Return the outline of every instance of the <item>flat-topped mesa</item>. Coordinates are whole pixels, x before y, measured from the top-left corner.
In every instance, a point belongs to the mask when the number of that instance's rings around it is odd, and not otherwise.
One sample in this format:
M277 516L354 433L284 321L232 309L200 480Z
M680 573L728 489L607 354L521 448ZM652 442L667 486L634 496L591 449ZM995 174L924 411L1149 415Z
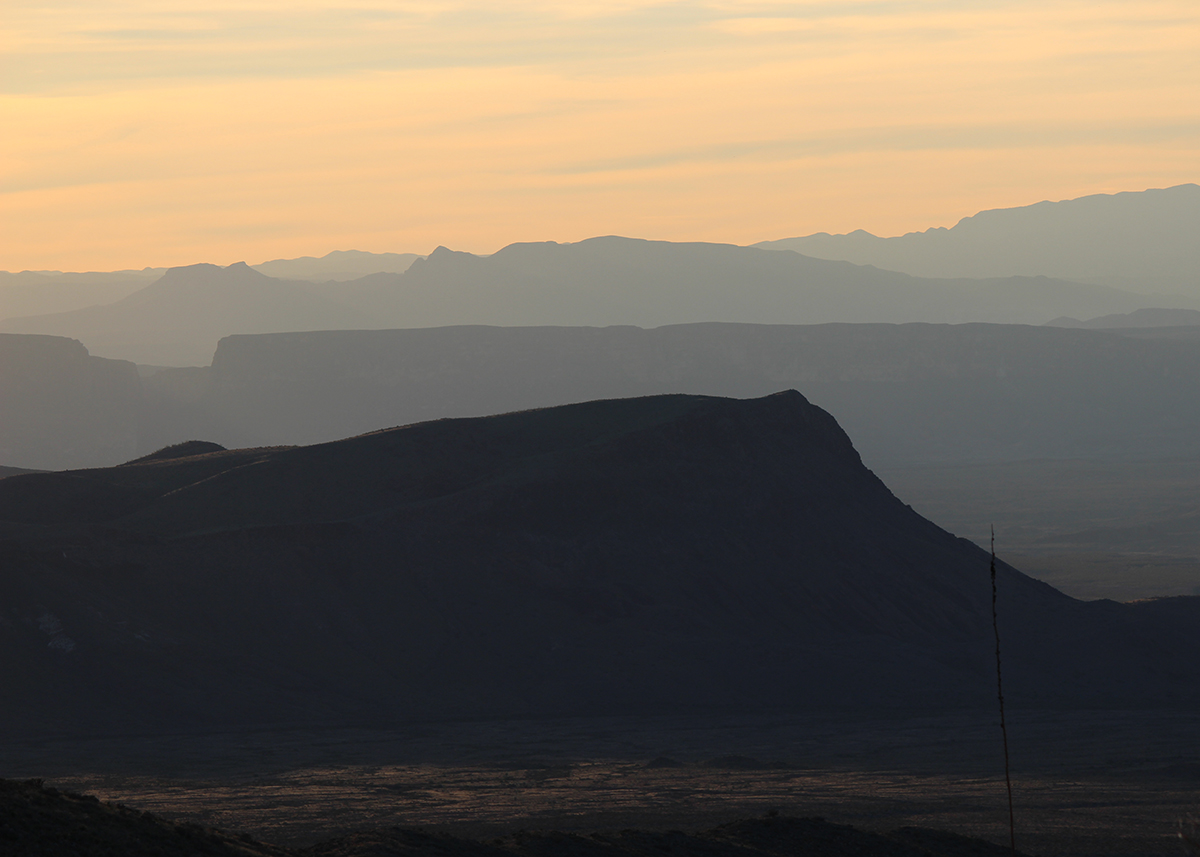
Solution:
M1200 381L1200 349L1196 342L1139 340L1106 332L1017 325L754 325L715 323L643 329L629 326L512 328L480 326L394 330L330 331L230 336L220 342L210 371L167 372L148 380L149 396L198 403L188 434L162 438L164 443L197 434L229 446L321 442L388 426L436 418L480 415L597 399L683 392L751 398L791 386L836 416L866 460L879 468L912 462L1085 457L1101 455L1182 456L1200 451L1200 398L1180 394Z
M79 341L62 337L0 333L0 466L40 469L93 466L126 459L137 453L141 386L134 363L93 357Z

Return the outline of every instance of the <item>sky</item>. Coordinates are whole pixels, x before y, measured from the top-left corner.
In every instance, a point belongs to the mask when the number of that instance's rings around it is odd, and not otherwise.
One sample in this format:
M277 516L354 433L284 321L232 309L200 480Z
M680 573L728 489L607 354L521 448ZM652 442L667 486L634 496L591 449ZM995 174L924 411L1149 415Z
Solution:
M1200 181L1200 4L1192 0L970 0L840 0L836 2L416 2L143 2L4 0L0 40L0 270L105 270L321 255L334 249L427 253L438 245L487 254L513 241L573 241L601 234L738 243L860 228L885 236L954 223L978 210Z

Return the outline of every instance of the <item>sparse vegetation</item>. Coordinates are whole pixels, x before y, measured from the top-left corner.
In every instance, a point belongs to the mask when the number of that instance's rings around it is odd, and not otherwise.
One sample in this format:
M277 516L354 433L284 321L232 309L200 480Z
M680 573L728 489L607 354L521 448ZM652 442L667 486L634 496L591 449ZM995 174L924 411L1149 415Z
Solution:
M819 818L790 818L771 810L760 818L731 822L703 832L636 830L589 834L523 830L485 841L414 828L393 827L353 833L301 848L287 848L259 842L245 834L236 835L186 822L176 824L151 814L45 786L41 780L18 782L0 780L0 853L44 857L316 857L596 857L660 857L666 851L678 857L960 857L1000 857L1006 850L984 841L942 831L908 827L884 834L866 832Z

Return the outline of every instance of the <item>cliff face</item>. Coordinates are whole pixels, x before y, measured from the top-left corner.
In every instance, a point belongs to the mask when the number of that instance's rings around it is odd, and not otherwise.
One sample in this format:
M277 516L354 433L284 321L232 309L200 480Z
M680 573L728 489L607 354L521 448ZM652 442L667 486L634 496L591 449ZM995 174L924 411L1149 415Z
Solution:
M234 336L223 338L211 366L167 369L142 379L143 409L135 446L115 440L110 420L64 416L66 393L57 407L9 407L1 418L26 438L0 465L59 468L116 463L173 443L200 438L235 447L325 442L387 427L446 417L477 416L598 399L670 393L755 397L791 386L834 415L872 467L1029 459L1187 457L1200 452L1200 339L1010 325L775 325L699 324L657 328L462 327L371 331L327 331ZM89 372L61 369L63 354L33 345L55 339L8 336L7 343L25 342L26 361L9 362L5 371L33 377L32 359L40 353L46 377L74 378L80 415L115 396L101 366L123 375L122 385L137 385L128 364L85 359L77 343L70 347ZM34 458L15 455L31 443L40 445ZM22 389L50 389L50 382L22 382Z
M1140 339L1108 332L1009 325L772 325L700 324L658 328L460 327L382 331L332 331L223 338L210 370L171 370L147 380L153 400L192 416L174 435L161 435L159 445L198 436L231 446L326 441L384 427L444 417L473 416L601 398L683 392L751 398L791 386L834 415L873 467L921 461L974 461L1101 456L1180 456L1200 453L1200 341Z
M102 466L126 460L137 453L141 402L141 385L135 365L130 362L92 357L79 341L51 336L0 334L0 465L38 469Z

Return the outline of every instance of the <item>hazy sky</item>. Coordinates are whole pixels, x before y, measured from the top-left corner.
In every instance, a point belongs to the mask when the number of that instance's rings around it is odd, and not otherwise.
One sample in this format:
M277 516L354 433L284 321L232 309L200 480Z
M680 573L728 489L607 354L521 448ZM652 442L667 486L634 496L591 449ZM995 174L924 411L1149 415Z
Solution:
M517 240L576 240L599 234L737 243L861 227L885 236L953 222L980 209L1200 180L1200 3L1190 0L773 2L359 2L352 8L317 2L76 2L5 0L0 22L0 269L97 269L270 259L348 249L427 252L438 244L485 253Z

